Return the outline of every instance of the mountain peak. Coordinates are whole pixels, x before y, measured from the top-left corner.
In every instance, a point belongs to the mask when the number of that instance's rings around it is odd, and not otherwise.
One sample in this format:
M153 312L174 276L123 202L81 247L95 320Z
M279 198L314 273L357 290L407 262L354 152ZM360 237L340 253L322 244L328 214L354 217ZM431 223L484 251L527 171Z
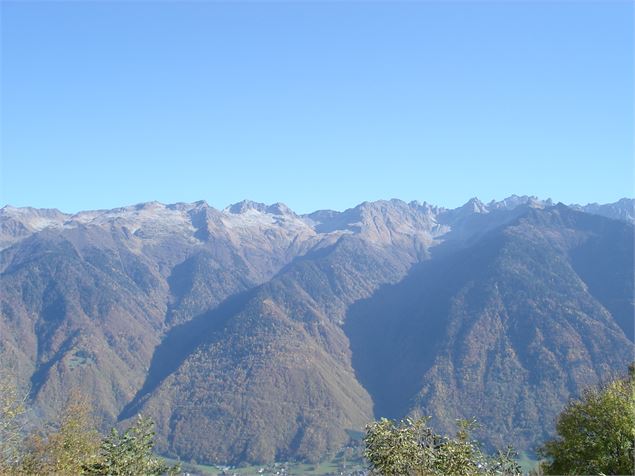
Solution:
M224 209L225 212L233 214L242 214L252 210L261 213L273 215L287 215L296 216L295 212L283 203L279 202L269 205L262 203L249 200L243 200L243 201L233 204Z
M292 210L285 204L280 202L276 202L266 208L266 212L275 215L296 215L294 211Z
M234 214L241 214L246 212L250 210L255 210L264 214L268 208L266 204L249 200L243 200L227 207L224 211Z
M473 197L460 208L465 211L468 211L476 213L488 213L488 209L486 205L477 197Z

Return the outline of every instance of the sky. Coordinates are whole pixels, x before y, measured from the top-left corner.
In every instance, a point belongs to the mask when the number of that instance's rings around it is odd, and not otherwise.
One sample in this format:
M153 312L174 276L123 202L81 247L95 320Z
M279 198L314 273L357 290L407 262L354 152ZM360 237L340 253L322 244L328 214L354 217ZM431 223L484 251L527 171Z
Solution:
M475 196L487 201L512 195L534 195L567 203L610 202L634 194L634 7L631 1L566 2L540 1L475 2L471 1L177 2L126 1L38 2L1 1L1 176L0 205L58 208L65 212L116 207L154 200L169 203L205 200L219 209L244 198L267 203L282 202L301 213L327 208L342 210L367 200L398 198L455 207Z

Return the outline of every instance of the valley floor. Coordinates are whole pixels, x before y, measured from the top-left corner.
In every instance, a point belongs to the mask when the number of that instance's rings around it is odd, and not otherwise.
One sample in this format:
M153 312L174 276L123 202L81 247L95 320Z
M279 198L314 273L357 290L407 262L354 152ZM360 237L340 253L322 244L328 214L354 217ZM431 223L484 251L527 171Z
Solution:
M331 460L314 464L291 462L279 462L267 465L253 465L238 467L221 466L194 464L180 462L183 470L191 475L212 476L248 476L252 475L275 476L287 476L326 476L330 475L345 476L359 476L368 474L368 464L362 457L347 460L341 453ZM524 473L528 474L537 468L538 460L524 452L519 455L518 461ZM168 464L177 464L177 460L166 458Z

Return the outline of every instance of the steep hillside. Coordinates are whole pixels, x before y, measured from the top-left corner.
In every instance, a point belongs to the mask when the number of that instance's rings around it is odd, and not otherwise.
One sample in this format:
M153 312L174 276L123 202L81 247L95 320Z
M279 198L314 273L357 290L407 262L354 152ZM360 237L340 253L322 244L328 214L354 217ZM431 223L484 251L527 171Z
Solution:
M511 442L521 449L529 448L551 431L553 417L571 395L623 368L633 354L633 248L632 201L580 207L580 211L531 197L514 197L486 204L474 199L453 211L419 202L386 201L366 202L343 212L326 210L299 216L282 204L265 205L245 200L219 211L202 202L168 205L153 202L117 209L64 214L58 211L7 207L0 209L0 363L31 390L32 402L46 419L72 388L80 388L91 397L105 426L143 411L156 418L160 450L169 454L210 462L267 461L290 458L316 459L337 448L375 416L400 417L417 410L432 414L439 429L449 431L456 416L477 416L483 424L483 434L490 443Z
M432 241L437 226L402 203L364 204L338 220L343 228L353 221L358 233L343 235L332 245L319 248L297 258L268 282L202 318L167 335L165 352L170 358L158 358L156 368L166 369L165 361L182 362L173 373L156 378L150 368L151 379L134 402L121 416L126 419L139 410L157 416L159 432L167 437L159 443L162 450L188 458L210 461L266 461L293 457L314 460L346 443L349 430L358 431L372 418L372 403L367 393L355 379L347 339L341 327L348 306L357 300L369 296L380 284L400 280ZM174 355L175 348L184 350L181 355ZM200 336L194 341L188 339L192 335ZM212 427L215 435L207 434Z
M403 282L383 288L367 300L356 303L350 310L345 328L350 339L354 366L360 381L373 397L375 415L397 418L414 411L434 416L433 423L443 431L452 431L455 419L477 417L482 425L481 436L496 446L512 441L520 449L531 449L553 431L554 419L570 395L578 395L586 387L604 380L613 372L624 368L633 357L633 334L624 317L633 314L633 226L573 211L561 205L548 210L529 210L509 224L490 231L473 245L450 254L443 254L417 266Z
M147 362L159 340L164 311L163 297L164 285L143 258L108 246L100 236L101 247L85 247L68 237L56 233L42 232L23 241L17 249L11 249L2 256L10 259L2 274L2 363L17 367L22 375L28 375L32 398L47 412L52 411L71 387L80 387L99 397L99 410L110 422L116 417L117 411L143 379ZM93 231L87 229L83 239Z
M45 415L51 415L70 388L81 388L91 396L106 425L111 424L143 384L155 349L169 328L205 312L234 295L265 281L295 256L316 233L296 217L255 213L248 203L241 214L217 211L203 203L167 206L151 203L117 210L79 213L71 216L56 211L2 208L3 242L7 246L0 255L2 302L0 354L4 366L17 374Z

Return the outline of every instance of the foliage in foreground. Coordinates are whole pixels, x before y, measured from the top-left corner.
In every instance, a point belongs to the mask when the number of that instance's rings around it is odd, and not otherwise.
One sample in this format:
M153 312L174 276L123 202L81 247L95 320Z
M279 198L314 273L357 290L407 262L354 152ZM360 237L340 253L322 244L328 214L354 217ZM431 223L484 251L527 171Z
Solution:
M102 438L96 430L92 408L86 399L74 391L62 411L58 422L35 430L25 437L23 431L24 399L20 398L14 386L9 384L7 379L0 379L0 474L27 474L31 475L76 474L120 476L176 474L181 471L178 465L170 466L153 454L154 440L154 424L151 419L139 416L135 424L122 433L113 428L109 436Z
M35 431L26 439L26 449L19 464L13 469L29 474L81 474L85 465L97 461L100 436L96 429L91 407L86 399L77 393L72 393L63 409L58 423Z
M546 443L539 452L549 460L541 466L545 474L635 474L635 363L629 367L629 374L627 378L615 380L602 388L594 388L587 390L581 399L570 402L558 418L556 428L558 437Z
M452 474L456 476L479 475L521 475L521 469L514 459L516 455L511 448L504 452L499 451L497 456L491 457L482 451L478 442L470 438L470 431L475 425L474 421L459 421L459 430L453 439L436 434L427 424L430 418L407 419L397 423L384 418L367 426L364 441L366 447L365 455L370 463L372 474L380 474L386 476L401 475L432 476Z
M71 396L57 423L23 437L24 401L6 379L0 379L0 474L27 474L150 475L175 474L180 471L179 465L170 467L152 453L155 432L152 420L138 416L137 422L122 434L114 428L109 436L101 439L96 430L90 405L78 394ZM588 389L580 400L572 401L561 414L557 423L558 438L545 443L540 453L548 459L541 467L545 474L635 474L635 364L632 364L627 378L616 380L603 387ZM480 475L518 475L522 472L511 449L491 457L483 452L479 443L469 437L475 421L460 421L457 436L450 438L436 434L428 425L428 418L402 420L399 424L385 418L366 426L364 455L371 464L371 474L431 476L451 474L457 476Z
M4 375L0 375L0 475L5 473L19 460L19 450L22 439L22 434L23 416L25 412L24 398L20 398L15 386L8 376Z
M176 474L180 471L178 466L169 467L162 459L155 456L152 451L154 444L154 424L151 419L138 416L136 424L121 434L113 427L111 434L103 440L98 461L91 465L85 467L85 473L92 475L102 475L125 476L146 475L150 476L166 474Z

